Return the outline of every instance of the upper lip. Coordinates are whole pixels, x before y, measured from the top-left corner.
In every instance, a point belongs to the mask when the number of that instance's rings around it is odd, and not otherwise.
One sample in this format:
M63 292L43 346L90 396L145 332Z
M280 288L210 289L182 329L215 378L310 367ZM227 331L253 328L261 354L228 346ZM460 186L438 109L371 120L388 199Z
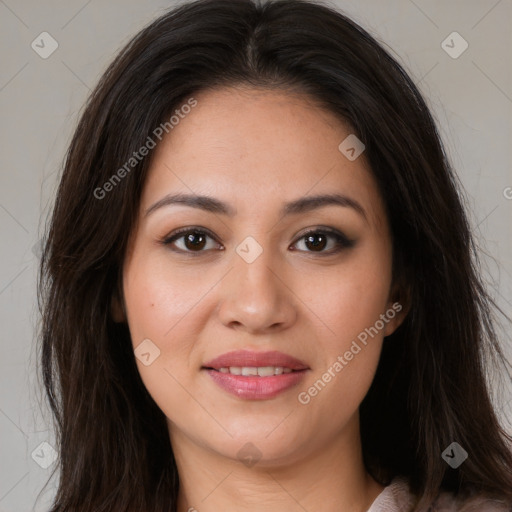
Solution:
M296 358L284 353L277 351L258 352L247 350L238 350L223 354L205 363L202 367L215 369L233 367L266 367L270 366L277 367L289 368L293 370L302 370L310 368L306 364Z

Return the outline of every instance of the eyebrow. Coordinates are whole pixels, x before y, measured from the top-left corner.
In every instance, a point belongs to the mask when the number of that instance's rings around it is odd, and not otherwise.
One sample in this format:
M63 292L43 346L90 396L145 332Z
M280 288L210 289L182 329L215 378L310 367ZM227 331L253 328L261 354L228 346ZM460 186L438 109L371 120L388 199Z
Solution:
M366 213L363 207L354 199L342 194L322 194L324 195L309 196L303 197L285 204L281 209L280 216L293 215L304 213L323 207L332 205L351 208L362 216L367 219ZM235 208L228 204L212 197L202 195L186 194L168 194L146 209L145 215L146 217L156 210L163 207L171 205L179 204L218 214L226 215L232 217L237 213Z

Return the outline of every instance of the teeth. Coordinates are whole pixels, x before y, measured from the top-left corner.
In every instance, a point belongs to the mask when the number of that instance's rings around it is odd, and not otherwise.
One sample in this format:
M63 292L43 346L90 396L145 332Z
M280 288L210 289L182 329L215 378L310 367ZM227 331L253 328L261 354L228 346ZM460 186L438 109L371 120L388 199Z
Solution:
M291 373L293 370L290 368L268 366L266 367L227 367L219 368L218 372L225 373L229 373L233 375L252 376L258 376L263 377L276 375L280 375L284 373Z
M270 376L275 375L275 368L270 366L268 367L258 367L257 370L257 374L260 376Z

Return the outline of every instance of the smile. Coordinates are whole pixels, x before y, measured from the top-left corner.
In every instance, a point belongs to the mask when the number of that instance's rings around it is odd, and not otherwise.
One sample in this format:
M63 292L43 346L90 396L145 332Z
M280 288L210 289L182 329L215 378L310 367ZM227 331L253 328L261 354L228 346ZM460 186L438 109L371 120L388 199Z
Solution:
M224 373L229 373L233 375L252 376L257 376L264 377L276 375L280 375L284 373L291 373L293 370L291 368L283 367L266 366L262 367L222 367L218 369L219 372Z
M257 352L244 350L227 353L207 362L202 368L208 374L215 384L228 393L242 399L251 400L264 400L273 398L295 386L303 379L309 367L296 358L280 352Z

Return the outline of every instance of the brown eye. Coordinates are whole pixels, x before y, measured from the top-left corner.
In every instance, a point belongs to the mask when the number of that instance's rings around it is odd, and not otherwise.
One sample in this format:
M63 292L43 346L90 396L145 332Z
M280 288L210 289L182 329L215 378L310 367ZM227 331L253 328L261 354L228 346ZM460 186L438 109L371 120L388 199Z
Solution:
M303 238L305 239L305 244L307 248L313 251L322 251L326 247L327 243L327 237L321 233L309 235Z
M185 247L190 250L199 250L203 249L206 244L206 237L201 233L197 232L193 232L188 234L184 236Z
M304 248L299 248L300 251L306 252L323 254L327 255L336 253L344 249L350 248L355 245L355 241L348 239L343 233L330 229L325 228L321 230L319 229L308 232L301 237L292 247L302 244Z
M179 230L162 241L163 245L168 245L173 250L178 252L193 253L198 253L205 252L209 249L214 248L219 245L215 243L214 237L209 233L202 229L187 229ZM214 242L210 242L211 239Z

